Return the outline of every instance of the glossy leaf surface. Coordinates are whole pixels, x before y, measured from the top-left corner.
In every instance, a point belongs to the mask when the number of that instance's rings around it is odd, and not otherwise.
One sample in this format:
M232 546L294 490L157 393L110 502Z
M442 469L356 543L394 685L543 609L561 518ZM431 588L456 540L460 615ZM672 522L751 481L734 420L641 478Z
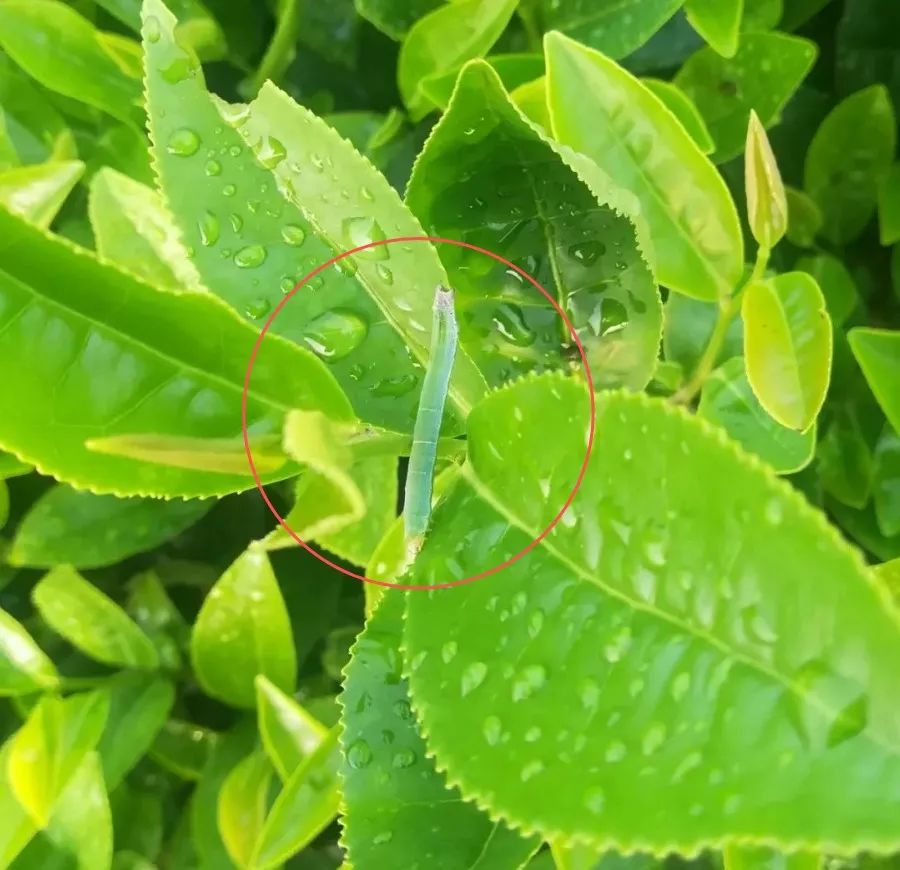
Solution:
M680 87L670 82L659 79L649 78L643 78L642 82L669 110L681 123L684 128L691 136L704 154L711 154L715 149L715 144L705 123L702 116L696 106Z
M895 431L900 431L900 332L887 330L864 328L854 328L848 335L850 345L871 389Z
M84 172L84 164L79 161L56 161L43 164L6 170L0 174L0 200L7 209L42 227L49 226Z
M714 299L731 292L743 269L743 245L735 207L720 176L678 121L643 84L606 57L556 34L547 37L548 89L554 133L560 141L589 156L616 183L637 195L653 241L657 279L665 286L695 298Z
M747 145L745 151L745 185L748 219L754 237L763 248L770 250L784 235L787 228L788 216L786 196L779 169L764 129L755 112L751 111L747 134Z
M263 752L255 752L245 758L234 767L223 782L218 799L218 826L229 855L239 868L252 867L251 860L254 846L265 819L268 800L268 791L273 771L269 760Z
M639 390L648 382L655 362L661 326L661 306L653 277L645 262L634 224L621 211L622 196L594 167L548 141L511 103L492 68L476 61L463 70L449 110L432 133L416 165L407 192L407 202L431 234L457 239L505 256L542 284L567 312L584 346L598 386L625 385ZM574 344L555 310L520 276L504 264L465 248L441 246L440 252L454 287L461 340L493 385L530 371L567 366L574 357L561 354L563 346L574 354ZM530 176L534 184L520 183Z
M741 21L744 10L744 0L686 0L685 8L688 21L719 55L730 58L737 52Z
M58 679L55 667L50 659L46 656L27 631L16 619L4 610L0 609L0 697L26 694L43 689L52 689L57 685Z
M614 393L598 396L597 447L568 519L525 559L485 582L409 596L403 636L413 704L439 768L468 795L519 825L620 850L693 851L725 834L789 848L826 836L833 852L896 845L900 832L886 796L900 789L896 695L899 622L882 588L872 583L862 561L802 498L708 426L658 400ZM486 568L520 549L547 522L570 487L581 455L588 412L583 385L546 375L493 394L469 419L470 465L435 514L433 529L414 567L421 582L440 582ZM787 801L779 812L769 812L775 795ZM527 475L514 456L533 457ZM702 469L704 487L691 485Z

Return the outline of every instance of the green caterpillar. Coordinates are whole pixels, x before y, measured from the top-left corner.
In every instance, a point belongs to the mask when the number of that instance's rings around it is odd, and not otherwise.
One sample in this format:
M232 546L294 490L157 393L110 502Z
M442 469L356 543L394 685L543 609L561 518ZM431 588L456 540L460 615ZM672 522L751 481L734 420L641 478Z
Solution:
M438 285L435 294L433 308L433 324L430 362L425 376L414 428L406 482L403 514L407 549L410 555L417 553L422 543L430 519L434 470L438 440L458 339L458 330L454 308L454 295L451 289Z

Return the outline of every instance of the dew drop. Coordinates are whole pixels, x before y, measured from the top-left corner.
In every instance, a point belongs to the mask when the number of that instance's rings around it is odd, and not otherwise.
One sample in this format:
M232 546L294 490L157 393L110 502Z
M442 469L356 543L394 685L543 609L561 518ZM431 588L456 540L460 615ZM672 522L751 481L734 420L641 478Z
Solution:
M250 318L256 320L260 319L266 315L270 309L270 304L267 299L262 297L253 300L246 305L245 310L246 315Z
M526 742L531 743L536 742L542 735L542 731L540 727L536 726L533 726L525 732L524 738Z
M265 261L267 254L266 249L257 243L243 248L236 252L234 256L234 263L240 268L246 269L257 268Z
M224 186L222 191L224 196L229 197L233 197L235 194L237 189L235 185L229 183Z
M544 614L542 610L536 609L530 615L528 623L528 633L531 638L536 638L540 633L544 624Z
M284 242L293 247L300 247L304 242L306 238L306 231L301 227L294 224L288 224L282 227L281 234Z
M366 217L354 217L343 220L343 233L349 246L356 247L386 240L386 234L378 222L372 218ZM360 252L356 255L372 260L384 260L389 258L390 254L388 245L379 245Z
M241 216L235 212L230 215L230 223L232 228L235 233L239 233L243 227L243 220Z
M513 683L512 694L512 699L516 702L527 699L543 686L546 680L546 669L541 665L529 665L521 669Z
M220 105L219 111L223 118L231 125L237 127L241 127L249 119L250 113L249 105L241 103L236 104L226 104Z
M373 845L384 845L388 843L392 840L393 836L393 832L389 831L384 831L377 834L373 837Z
M600 694L600 688L597 682L591 678L584 678L580 683L578 689L579 697L583 706L587 710L592 711L596 709L599 702Z
M392 709L395 715L403 721L410 721L413 717L412 709L408 701L402 699L395 702Z
M218 218L212 213L207 211L200 220L198 226L201 242L203 246L208 247L215 245L220 236L220 226Z
M367 187L363 186L360 190L360 194L362 199L370 202L374 201L375 198L372 192Z
M594 240L588 240L569 246L568 255L584 266L590 266L602 255L606 252L606 247L602 242Z
M371 748L365 740L360 738L353 742L347 749L347 760L351 767L355 769L362 769L366 767L371 763L373 756Z
M604 756L606 761L613 763L621 760L626 756L626 745L620 741L613 741L607 748Z
M458 650L458 643L455 641L448 641L443 645L441 653L443 662L446 664L450 663L456 655Z
M232 145L228 150L229 155L233 157L239 157L243 150L239 145Z
M544 770L544 764L538 760L532 760L524 765L520 773L520 778L523 783L528 781L540 773Z
M666 735L666 726L659 722L655 722L649 726L642 739L642 749L645 755L653 754L664 742Z
M494 746L498 744L500 740L502 732L502 724L499 718L495 715L491 715L485 718L482 729L482 732L486 741L490 746Z
M323 171L324 167L324 162L320 156L315 153L310 153L310 162L315 170L319 172Z
M171 84L177 84L193 76L196 69L196 65L193 59L183 54L181 54L159 69L164 80Z
M145 24L145 34L147 39L152 45L159 41L161 34L160 24L158 19L153 15L147 17Z
M462 674L460 691L462 698L468 695L482 684L487 674L487 665L479 661L471 663L467 666Z
M342 359L358 347L364 340L368 331L367 325L357 314L341 309L334 309L315 318L307 325L303 335L304 342L321 358L331 361Z
M406 748L397 751L393 757L392 764L394 768L403 769L411 767L416 762L416 756L413 750Z
M282 293L287 294L291 292L295 285L294 279L286 276L280 281L280 286Z
M187 157L191 156L197 152L200 146L201 142L200 138L196 132L188 128L180 128L172 133L169 138L167 144L167 151L171 154L182 157Z
M273 136L267 136L264 139L257 153L257 157L260 163L266 168L271 170L278 166L286 157L286 149L282 142Z
M378 278L384 283L388 285L392 285L394 280L393 273L389 268L382 263L378 263L375 267L375 271Z
M585 793L584 803L586 808L591 812L595 814L601 813L605 806L606 799L604 791L600 788L592 788Z
M407 394L416 387L417 379L412 375L401 375L382 379L376 382L372 388L372 392L377 396L382 397L398 397Z
M220 175L222 171L222 165L216 160L210 159L205 166L205 174L209 177L214 177Z
M527 325L524 315L518 306L508 303L502 303L495 311L492 319L496 328L507 341L519 347L527 347L534 343L536 336L533 330Z

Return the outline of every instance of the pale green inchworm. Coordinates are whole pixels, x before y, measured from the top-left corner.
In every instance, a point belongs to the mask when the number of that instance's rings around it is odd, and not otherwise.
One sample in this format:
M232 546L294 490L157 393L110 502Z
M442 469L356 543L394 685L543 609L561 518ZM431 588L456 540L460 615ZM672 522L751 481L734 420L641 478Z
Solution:
M414 428L406 482L403 516L408 549L414 554L421 545L430 519L434 470L438 440L458 339L458 330L455 316L453 291L438 284L434 299L431 356L424 380Z

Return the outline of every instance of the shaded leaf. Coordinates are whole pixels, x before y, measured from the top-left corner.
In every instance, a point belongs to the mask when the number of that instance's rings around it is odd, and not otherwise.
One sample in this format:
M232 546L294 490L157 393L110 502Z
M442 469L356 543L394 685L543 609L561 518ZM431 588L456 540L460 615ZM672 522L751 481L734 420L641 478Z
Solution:
M859 304L859 297L856 284L848 269L840 259L829 254L823 253L801 258L795 264L797 270L807 272L815 279L822 291L832 323L836 326L842 325Z
M221 836L230 856L237 866L243 868L254 866L251 860L255 843L263 826L268 806L268 791L273 771L268 757L263 752L255 752L240 761L229 773L222 784L217 800L218 825Z
M879 211L879 229L881 245L890 245L900 240L900 163L894 163L884 179L880 188L878 205Z
M862 370L871 390L895 431L900 431L900 332L867 328L854 328L848 334L849 342L854 355Z
M744 0L686 0L685 9L688 21L718 54L728 58L733 57L737 50L740 27L744 11Z
M841 408L835 415L820 441L817 452L819 474L824 490L841 503L861 510L868 503L872 487L873 473L872 453L863 434L858 418L852 410Z
M900 437L890 426L886 426L879 439L874 451L873 491L875 510L880 530L885 537L900 535Z
M79 161L56 161L31 166L8 169L0 174L0 200L7 209L42 227L49 227L68 196L84 172L84 164Z
M824 218L816 202L804 192L786 185L785 189L788 212L788 223L786 234L789 241L796 246L803 248L813 247L815 240L823 225Z
M380 30L395 40L401 40L416 21L441 5L442 0L355 0L355 7L358 13L372 23Z
M47 657L22 625L4 610L0 608L0 697L27 694L45 689L52 689L57 685L58 679L56 670L51 660Z

